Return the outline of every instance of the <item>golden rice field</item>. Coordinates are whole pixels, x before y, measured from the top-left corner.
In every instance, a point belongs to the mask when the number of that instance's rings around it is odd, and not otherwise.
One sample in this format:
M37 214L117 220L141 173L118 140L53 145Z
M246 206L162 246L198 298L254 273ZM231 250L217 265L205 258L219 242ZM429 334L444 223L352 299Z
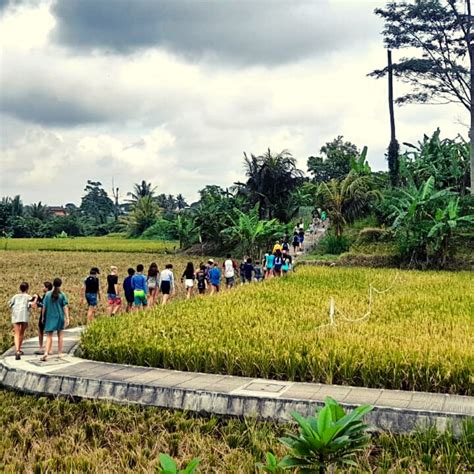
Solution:
M75 326L86 323L87 307L81 303L81 290L84 280L92 266L97 266L101 271L101 286L105 296L107 270L112 265L118 266L121 283L126 275L128 267L135 267L139 263L144 264L146 268L153 261L158 263L161 270L166 263L173 263L176 277L181 275L187 262L191 260L197 265L202 257L192 257L175 255L169 256L157 253L95 252L82 252L70 251L56 252L46 251L42 252L32 251L0 251L0 273L2 277L0 283L0 353L13 345L13 341L10 320L10 312L7 303L11 296L18 292L19 283L26 280L30 286L30 294L41 291L43 282L47 280L51 281L58 276L63 280L63 291L67 294L70 305L70 325ZM34 314L27 335L31 336L37 333L38 314ZM102 314L106 312L106 299L104 296L97 311ZM184 288L178 284L175 299L184 297Z
M367 289L371 282L380 290L390 286L398 273L395 269L301 267L290 277L247 286L215 296L180 302L142 314L135 314L114 319L102 319L91 325L83 337L84 357L100 360L183 370L372 387L464 394L473 394L474 340L474 275L470 273L400 271L391 290L374 298L371 317L361 322L351 323L338 319L335 327L319 327L328 322L328 303L331 296L335 299L336 307L351 318L361 317L367 310Z

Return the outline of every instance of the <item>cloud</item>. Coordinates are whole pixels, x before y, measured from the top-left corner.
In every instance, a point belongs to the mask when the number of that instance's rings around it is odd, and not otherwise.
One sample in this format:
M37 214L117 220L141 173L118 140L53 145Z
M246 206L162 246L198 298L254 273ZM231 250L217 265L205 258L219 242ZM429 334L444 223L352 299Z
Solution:
M366 2L346 3L342 5L324 0L311 2L294 0L290 3L279 0L262 0L255 2L244 0L176 0L122 0L108 1L58 0L53 9L57 22L54 35L57 41L74 49L80 48L128 54L144 48L162 48L193 61L200 60L222 61L234 65L264 64L269 65L290 63L309 57L317 57L330 52L367 43L367 39L380 29L379 21L371 12L372 6Z

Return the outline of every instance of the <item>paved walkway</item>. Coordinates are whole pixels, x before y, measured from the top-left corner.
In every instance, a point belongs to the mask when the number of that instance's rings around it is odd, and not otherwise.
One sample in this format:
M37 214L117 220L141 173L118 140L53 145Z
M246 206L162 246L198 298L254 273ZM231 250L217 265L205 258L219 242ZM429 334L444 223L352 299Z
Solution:
M248 416L271 420L288 421L293 410L306 416L314 413L315 408L321 405L327 395L331 396L347 408L366 403L374 405L375 409L368 415L367 422L380 429L401 432L411 431L417 426L430 423L442 430L450 423L458 428L463 417L474 417L474 397L388 390L306 383L289 382L148 368L84 360L73 355L80 342L81 327L65 331L64 350L66 354L62 359L52 356L44 363L33 353L37 348L37 338L24 342L24 355L20 361L15 360L13 350L7 351L0 359L0 385L29 393L65 396L162 407L223 415Z

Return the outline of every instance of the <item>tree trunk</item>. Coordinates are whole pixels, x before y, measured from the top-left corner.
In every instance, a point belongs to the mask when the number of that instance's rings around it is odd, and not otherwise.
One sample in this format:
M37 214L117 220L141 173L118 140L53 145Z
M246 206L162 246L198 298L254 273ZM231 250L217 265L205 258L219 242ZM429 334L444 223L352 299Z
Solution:
M470 191L472 196L474 193L474 108L473 104L474 94L474 39L472 35L472 23L473 19L472 16L471 1L467 0L468 20L468 38L470 65L470 138L470 169L471 173L470 182Z
M394 104L393 87L393 77L392 54L391 50L387 50L388 68L388 98L389 104L390 126L391 137L388 152L388 161L390 180L393 187L398 186L399 180L399 146L396 136L396 134Z

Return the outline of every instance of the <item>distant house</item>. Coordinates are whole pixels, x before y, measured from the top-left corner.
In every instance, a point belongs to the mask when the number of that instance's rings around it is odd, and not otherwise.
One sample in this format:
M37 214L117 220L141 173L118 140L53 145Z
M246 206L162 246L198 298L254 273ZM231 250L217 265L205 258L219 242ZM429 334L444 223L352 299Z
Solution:
M59 217L65 217L67 214L67 212L65 208L61 206L49 206L48 209L49 213L54 216Z

